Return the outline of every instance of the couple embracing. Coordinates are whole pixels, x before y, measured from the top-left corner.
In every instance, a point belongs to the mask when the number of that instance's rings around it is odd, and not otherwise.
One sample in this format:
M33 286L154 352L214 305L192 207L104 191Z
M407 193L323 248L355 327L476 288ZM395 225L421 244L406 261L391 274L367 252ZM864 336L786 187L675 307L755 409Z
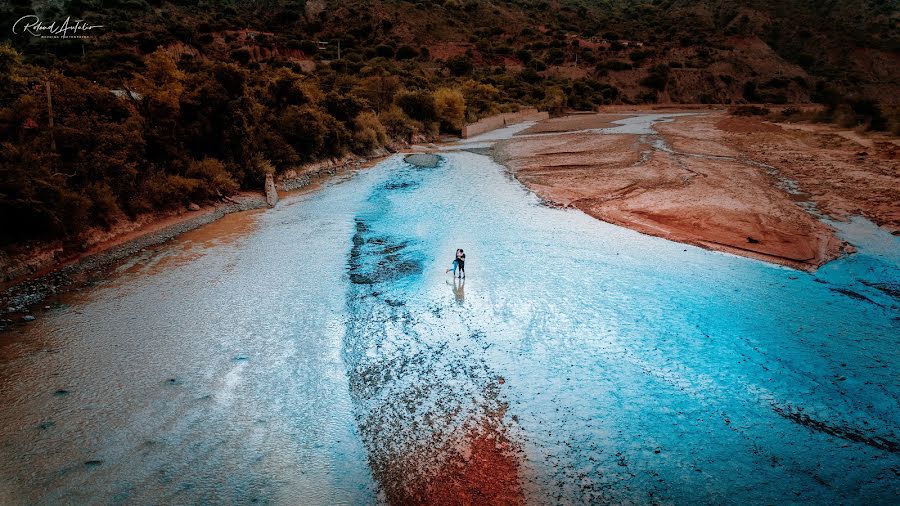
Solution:
M449 272L452 270L455 276L459 278L465 278L465 260L466 256L463 249L456 249L456 256L452 264L451 268L447 269L444 273Z

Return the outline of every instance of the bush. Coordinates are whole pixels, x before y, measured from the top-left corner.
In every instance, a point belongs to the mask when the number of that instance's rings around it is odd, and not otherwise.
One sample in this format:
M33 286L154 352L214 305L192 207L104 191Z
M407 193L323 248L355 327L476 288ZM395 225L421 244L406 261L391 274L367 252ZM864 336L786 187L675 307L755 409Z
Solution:
M192 161L189 165L186 175L192 178L200 180L203 184L197 188L192 196L199 200L207 199L213 197L220 197L232 194L238 190L239 186L228 172L222 162L213 158L205 158L199 161Z
M629 58L638 66L653 54L649 51L645 50L636 50L629 53Z
M164 209L182 206L187 203L196 192L201 184L200 180L172 174L166 174L163 172L157 172L148 178L144 185L144 193L146 197L152 204L153 208L160 209Z
M400 108L395 106L379 115L380 122L383 124L390 137L406 142L410 141L412 136L420 132L420 126L414 121L409 118Z
M665 89L667 84L670 68L666 65L657 65L651 68L647 76L640 80L640 84L645 87L658 91L661 91Z
M545 97L541 104L541 109L548 111L551 115L556 116L560 115L564 112L566 105L566 96L559 87L548 88Z
M380 45L375 48L375 55L378 57L389 58L393 58L395 53L394 54L394 50L391 46L385 45Z
M596 65L597 70L603 70L620 71L629 70L633 68L633 66L626 62L618 60L607 60Z
M386 130L375 114L368 111L359 114L353 121L353 150L358 153L364 155L387 144L388 138Z
M327 156L338 156L343 154L348 144L349 134L343 124L322 110L312 106L289 106L281 116L278 121L282 135L303 161L312 161Z
M448 132L458 132L463 128L465 117L465 99L460 91L448 88L443 88L436 90L433 94L433 98L436 111L436 116L440 124L441 130Z
M401 60L407 60L415 58L420 54L412 47L405 45L398 47L396 54L396 59Z
M395 100L396 104L401 108L406 115L415 120L424 122L428 122L437 120L435 100L431 93L424 91L403 91L398 94Z
M449 58L445 63L446 68L455 76L465 76L471 74L474 68L474 63L470 57L463 55L460 55Z

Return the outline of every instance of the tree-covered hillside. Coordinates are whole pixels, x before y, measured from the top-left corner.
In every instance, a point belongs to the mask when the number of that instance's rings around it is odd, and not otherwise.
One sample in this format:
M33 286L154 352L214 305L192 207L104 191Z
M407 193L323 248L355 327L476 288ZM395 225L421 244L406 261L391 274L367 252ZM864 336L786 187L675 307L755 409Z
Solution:
M36 15L48 22L71 16L101 26L87 39L41 38L5 29L0 54L0 211L4 217L0 246L31 240L63 240L75 247L90 227L110 227L120 220L219 198L243 188L258 188L267 172L283 172L304 163L460 131L462 124L496 112L532 105L555 113L616 103L783 103L821 101L844 118L880 129L900 127L891 117L900 85L900 14L895 0L804 0L510 1L448 0L443 2L284 0L231 1L79 0L38 2L13 0L0 5L0 16L10 28L22 16ZM53 128L47 96L52 98Z

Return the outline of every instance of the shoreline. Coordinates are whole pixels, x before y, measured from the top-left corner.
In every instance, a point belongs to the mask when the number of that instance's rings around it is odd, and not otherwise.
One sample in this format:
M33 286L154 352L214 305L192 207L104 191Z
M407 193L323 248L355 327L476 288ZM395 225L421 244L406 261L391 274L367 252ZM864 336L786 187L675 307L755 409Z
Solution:
M897 219L887 203L898 192L892 188L891 167L898 164L893 141L871 135L869 153L863 153L842 136L832 143L833 131L821 126L817 132L796 136L788 126L730 115L719 109L664 120L645 130L621 127L596 130L619 115L637 118L651 113L670 115L676 113L639 109L600 112L594 115L572 115L551 119L532 129L540 135L515 135L492 146L490 156L521 184L551 206L578 209L596 219L672 241L759 260L811 273L830 261L854 253L855 247L839 238L835 229L824 220L846 221L852 215L862 215L896 236ZM850 185L844 175L852 171L854 179ZM820 165L828 169L820 172L809 169Z
M30 310L50 297L80 289L96 277L103 277L111 267L147 249L165 244L187 233L216 222L229 215L270 208L263 192L241 192L222 202L193 211L159 216L136 228L114 236L91 246L84 251L55 262L50 262L30 272L0 284L0 332L8 330L32 314ZM286 200L318 190L329 181L349 171L369 168L393 154L379 151L369 158L349 156L336 160L326 160L310 164L300 171L278 180L279 201Z

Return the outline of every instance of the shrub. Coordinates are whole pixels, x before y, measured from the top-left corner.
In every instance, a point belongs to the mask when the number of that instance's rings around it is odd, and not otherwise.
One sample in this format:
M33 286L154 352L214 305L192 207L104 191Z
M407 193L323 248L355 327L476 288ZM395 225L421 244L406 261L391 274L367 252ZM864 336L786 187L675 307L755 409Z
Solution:
M440 124L442 130L448 132L455 132L460 131L464 123L465 117L465 99L460 91L448 88L442 88L437 90L433 94L433 98L436 111L436 116Z
M369 111L365 111L356 116L353 121L353 137L352 146L354 151L361 154L367 154L374 150L387 144L388 138L386 130L375 114Z
M346 122L357 116L361 111L367 108L367 103L362 99L352 95L344 94L333 91L327 94L324 101L324 105L329 114L342 121Z
M395 100L396 104L401 108L406 115L415 120L424 122L429 121L435 121L437 118L435 100L431 93L424 91L403 91L398 94Z
M665 89L667 84L670 68L666 65L657 65L651 68L647 76L640 80L640 84L643 86L654 90L661 91Z
M375 54L377 57L390 58L394 58L394 50L391 46L387 45L378 45L375 49Z
M446 68L455 76L465 76L471 74L474 68L474 63L470 57L463 55L460 55L449 58L445 63Z
M358 96L364 99L377 111L381 111L390 108L394 101L395 96L400 87L400 82L398 77L394 76L382 77L374 76L365 78L354 88L353 93Z
M285 139L295 150L302 160L311 161L326 156L335 156L343 154L349 140L349 134L343 124L317 107L309 106L289 106L279 119L279 124L282 135Z
M390 137L407 142L411 140L412 136L420 132L420 126L414 121L409 118L400 108L395 106L379 115L380 122L383 124Z
M146 197L152 204L154 208L163 209L177 207L186 204L197 190L201 183L198 179L190 178L178 175L166 174L163 172L157 172L148 178L144 185L144 193Z
M544 99L541 104L541 109L547 111L554 116L562 114L564 112L566 105L566 96L560 87L552 87L547 90Z
M636 50L629 53L629 58L638 66L653 54L649 51L645 50Z
M195 190L193 197L199 199L207 199L211 197L219 197L231 194L238 190L239 186L228 172L222 162L214 158L205 158L198 161L192 161L189 165L186 176L202 181L202 186L198 186Z
M247 65L251 61L252 57L250 50L247 48L239 48L231 51L230 55L231 59L243 65Z
M420 55L417 51L412 47L405 45L398 47L396 54L396 59L401 60L405 60L412 59Z
M620 71L629 70L633 68L632 64L619 60L608 60L597 64L596 68L599 70L603 70Z

